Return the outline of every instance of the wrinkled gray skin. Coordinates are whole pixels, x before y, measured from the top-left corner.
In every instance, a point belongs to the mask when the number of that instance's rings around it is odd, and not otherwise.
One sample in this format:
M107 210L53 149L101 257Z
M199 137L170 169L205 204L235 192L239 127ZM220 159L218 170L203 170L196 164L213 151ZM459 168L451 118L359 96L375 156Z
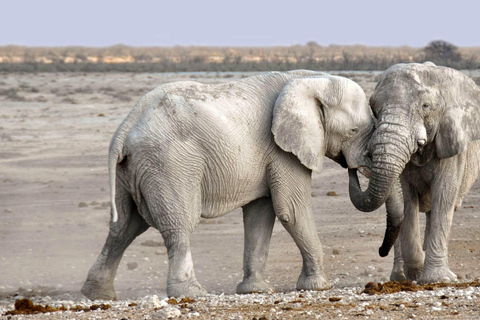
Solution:
M303 267L297 283L297 289L322 290L332 287L324 275L322 247L316 232L311 205L311 173L321 170L325 155L350 168L365 166L362 155L374 126L371 111L364 93L356 83L348 79L311 71L294 71L285 73L269 73L226 84L209 85L192 82L179 82L162 85L145 95L119 127L111 142L109 165L112 205L112 221L106 243L99 257L90 270L81 292L90 299L116 299L113 283L115 274L124 251L133 240L151 226L160 231L168 251L169 267L167 286L168 296L200 296L206 293L195 277L190 248L190 235L201 218L216 218L238 207L243 207L245 236L244 255L244 278L237 288L237 293L268 292L273 290L263 277L274 220L278 218L297 244L303 259Z
M436 66L432 63L428 62L424 64L397 64L384 72L370 100L371 106L378 120L377 127L370 141L370 149L372 160L371 177L367 191L362 192L357 184L354 170L350 170L350 186L351 200L357 208L363 211L373 211L383 203L392 190L392 185L400 180L404 199L404 218L400 233L404 269L406 278L422 283L448 282L457 280L456 275L450 271L448 264L448 239L454 211L458 207L476 179L480 168L480 91L475 83L461 72L448 68ZM426 212L427 218L424 242L422 248L418 211ZM402 220L402 214L388 218L397 221Z

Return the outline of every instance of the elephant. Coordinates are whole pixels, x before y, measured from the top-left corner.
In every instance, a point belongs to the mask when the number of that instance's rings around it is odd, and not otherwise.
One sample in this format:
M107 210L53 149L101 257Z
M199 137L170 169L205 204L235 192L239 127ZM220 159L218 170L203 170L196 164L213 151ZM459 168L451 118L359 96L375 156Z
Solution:
M195 278L190 245L190 236L201 218L216 218L242 206L244 227L244 278L235 291L242 293L274 291L263 277L274 222L277 217L294 240L301 253L303 264L296 288L308 290L324 290L332 287L324 274L322 246L316 231L311 204L311 171L321 171L325 155L345 167L355 168L365 166L362 155L374 127L373 117L365 94L358 84L346 78L313 71L298 70L267 73L224 84L211 85L190 81L173 82L161 85L142 97L114 134L109 149L109 178L111 193L111 219L109 233L100 255L91 268L81 291L89 299L117 299L113 282L122 255L131 242L151 226L159 230L164 240L169 260L167 283L167 296L201 296L207 293Z
M473 80L456 70L427 62L423 63L398 64L391 67L382 74L370 99L370 104L378 123L369 143L368 151L371 158L371 175L367 189L361 191L355 169L349 170L351 200L357 209L364 211L374 211L389 197L403 199L403 212L388 213L397 224L386 231L383 254L387 255L400 229L400 244L406 278L421 283L454 282L458 278L448 267L448 242L454 211L461 206L463 200L479 174L480 166L480 90ZM426 226L422 245L419 224L419 212L426 212ZM394 184L401 184L401 192L394 192Z

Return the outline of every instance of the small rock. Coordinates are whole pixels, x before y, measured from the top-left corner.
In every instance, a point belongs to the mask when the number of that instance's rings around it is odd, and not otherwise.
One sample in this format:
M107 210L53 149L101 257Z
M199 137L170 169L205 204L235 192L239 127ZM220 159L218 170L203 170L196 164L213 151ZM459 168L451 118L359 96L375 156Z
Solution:
M196 317L199 317L200 315L200 313L196 312L192 312L185 315L186 318Z
M79 208L83 208L88 207L88 204L84 202L80 202L78 205Z
M338 255L339 254L339 250L335 249L334 249L332 253L335 255Z
M156 311L152 314L152 319L169 319L176 318L181 316L181 311L176 308L172 306L167 306L160 310Z
M12 209L8 208L6 210L5 208L5 213L11 213L14 211Z
M127 263L127 266L128 270L132 270L137 268L138 267L138 263L136 262L129 262L131 263Z
M155 254L158 255L165 255L167 252L166 248L162 248L164 249L159 249L155 250Z
M330 191L325 194L328 196L340 196L334 191Z
M168 306L168 303L164 300L160 300L158 296L156 295L152 295L154 296L147 296L141 299L141 300L138 305L140 309L151 309L160 308Z

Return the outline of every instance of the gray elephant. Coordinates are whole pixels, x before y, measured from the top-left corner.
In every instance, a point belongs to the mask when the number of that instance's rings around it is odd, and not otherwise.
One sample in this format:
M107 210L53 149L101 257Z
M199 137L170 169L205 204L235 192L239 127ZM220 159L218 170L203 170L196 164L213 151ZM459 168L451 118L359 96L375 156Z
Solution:
M151 226L160 231L168 251L169 263L167 286L168 296L200 296L206 293L195 277L190 248L190 235L201 218L216 218L239 207L243 208L245 236L244 257L244 278L237 288L238 293L267 292L272 290L263 277L273 225L276 216L295 241L302 255L303 265L297 284L297 289L322 290L332 287L324 275L322 248L315 227L311 204L311 173L321 170L325 155L350 168L365 166L362 155L374 126L373 117L363 90L351 80L318 72L300 71L269 73L226 84L208 85L195 82L179 82L162 85L143 96L115 133L110 146L109 169L112 205L112 220L105 246L89 272L81 293L91 299L116 299L113 281L122 255L132 241Z
M405 274L408 280L416 280L420 283L449 282L457 279L456 275L448 268L448 239L454 211L459 206L479 174L480 160L480 90L474 82L461 72L428 62L424 64L399 64L391 67L383 73L370 100L371 107L378 120L377 128L371 138L369 149L372 157L371 176L368 187L363 193L360 189L355 170L349 170L351 200L357 208L363 211L372 211L379 207L388 196L399 197L392 186L400 181L403 194L404 206L403 216L397 212L389 218L397 222L403 220L400 235ZM418 212L426 212L427 217L424 241L422 248ZM395 234L398 230L398 224L386 232L385 255L395 240L395 236L389 237L389 232Z

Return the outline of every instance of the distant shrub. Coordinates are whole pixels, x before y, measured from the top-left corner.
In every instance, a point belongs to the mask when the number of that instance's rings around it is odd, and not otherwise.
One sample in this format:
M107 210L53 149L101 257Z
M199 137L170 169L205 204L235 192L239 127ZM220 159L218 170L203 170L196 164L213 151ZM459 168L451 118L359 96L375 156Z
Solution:
M454 45L448 42L441 40L431 41L423 50L425 55L425 60L429 60L438 65L458 67L461 60L461 55L458 48Z

